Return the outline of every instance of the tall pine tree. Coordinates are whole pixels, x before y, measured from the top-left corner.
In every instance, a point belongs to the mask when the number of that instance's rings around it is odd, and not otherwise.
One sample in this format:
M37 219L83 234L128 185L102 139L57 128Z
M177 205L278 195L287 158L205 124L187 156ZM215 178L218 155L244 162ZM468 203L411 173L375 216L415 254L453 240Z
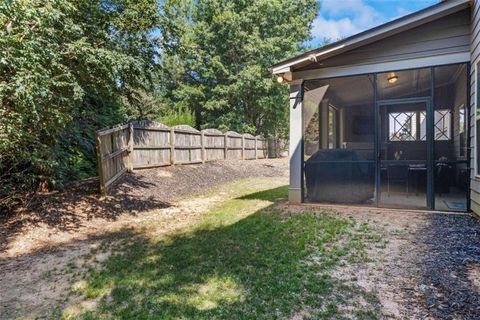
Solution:
M288 113L286 88L273 81L270 68L273 64L302 50L302 44L309 39L311 24L318 10L317 0L185 0L172 1L165 2L162 9L161 29L162 33L162 75L164 97L169 104L181 109L187 108L194 113L197 127L216 127L243 132L277 134L286 132Z

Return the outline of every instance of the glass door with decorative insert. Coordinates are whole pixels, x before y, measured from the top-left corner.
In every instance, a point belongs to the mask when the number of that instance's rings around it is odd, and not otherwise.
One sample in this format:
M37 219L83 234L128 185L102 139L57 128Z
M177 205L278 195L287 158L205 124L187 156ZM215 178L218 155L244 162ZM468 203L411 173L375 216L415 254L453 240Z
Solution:
M431 169L431 162L429 152L431 148L431 138L429 134L430 125L428 121L430 112L430 98L423 99L415 98L413 99L403 99L387 100L378 102L378 141L377 154L378 158L377 167L377 199L379 207L423 209L432 208L430 193L431 195Z

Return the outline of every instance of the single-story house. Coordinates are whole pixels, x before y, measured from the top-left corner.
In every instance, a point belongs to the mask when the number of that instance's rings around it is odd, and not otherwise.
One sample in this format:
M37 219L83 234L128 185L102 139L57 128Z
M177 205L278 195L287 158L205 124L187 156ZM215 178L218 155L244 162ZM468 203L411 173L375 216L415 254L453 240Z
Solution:
M290 85L290 174L289 203L326 203L449 211L472 211L480 214L480 136L480 110L477 111L478 74L480 70L480 2L467 0L444 1L420 11L281 62L273 66L273 73L279 81Z

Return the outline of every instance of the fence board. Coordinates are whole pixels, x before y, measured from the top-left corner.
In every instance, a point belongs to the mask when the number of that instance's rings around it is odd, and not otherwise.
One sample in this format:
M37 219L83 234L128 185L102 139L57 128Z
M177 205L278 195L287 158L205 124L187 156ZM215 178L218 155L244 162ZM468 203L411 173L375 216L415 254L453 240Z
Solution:
M225 159L225 138L224 134L220 131L216 129L203 129L204 141L205 157L205 161L210 161L221 160Z
M266 145L265 148L267 150L266 155L266 157L273 158L275 158L285 156L288 154L288 141L286 140L281 139L277 138L269 138L265 140Z
M174 144L175 152L175 163L182 164L194 163L198 163L202 162L202 154L201 150L202 146L201 139L201 132L187 125L180 125L173 128L175 135L175 146Z
M128 169L129 159L129 152L130 150L128 144L130 134L130 130L128 124L115 127L110 129L102 130L96 132L96 144L98 164L99 170L100 190L102 194L106 193L109 186L114 182Z
M133 121L132 123L134 128L132 161L133 163L133 169L167 165L171 164L171 146L170 142L171 136L170 128L160 123L153 121L143 120L141 121Z
M268 157L268 150L267 139L261 136L256 136L257 140L256 144L257 148L257 158L259 159L263 159Z
M243 136L244 140L244 158L245 160L252 159L256 159L257 155L256 148L256 139L257 138L252 135L248 134L244 134Z
M259 136L253 136L249 134L242 134L231 131L224 133L216 129L207 129L200 131L186 125L180 125L171 128L155 121L144 120L140 121L134 121L111 128L96 131L96 147L99 172L100 188L101 193L106 194L109 187L122 176L125 172L140 168L149 168L167 165L197 163L229 159L249 159L266 158L268 154L268 144L266 138Z
M243 157L243 139L242 135L236 132L232 131L228 131L225 135L226 135L227 147L227 159L236 160L241 160Z

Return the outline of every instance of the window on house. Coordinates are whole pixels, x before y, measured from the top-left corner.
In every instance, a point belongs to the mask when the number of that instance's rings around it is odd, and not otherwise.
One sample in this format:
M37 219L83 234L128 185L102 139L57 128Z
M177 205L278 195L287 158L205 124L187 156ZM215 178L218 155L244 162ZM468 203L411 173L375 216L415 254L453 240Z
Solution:
M389 141L426 141L426 111L413 111L411 112L397 112L389 113ZM442 109L440 110L435 110L434 117L434 138L436 141L449 140L451 139L451 111L446 109Z
M413 141L417 140L417 112L395 112L393 113L389 113L389 141Z
M461 105L459 108L459 133L464 133L466 128L465 113L465 105Z
M477 62L476 67L475 77L476 85L476 107L475 114L476 130L475 134L476 134L476 146L477 165L476 172L477 170L477 175L480 175L480 94L479 89L480 91L480 85L479 81L480 79L479 74L480 62Z
M328 148L331 149L337 148L337 143L336 145L337 137L337 109L330 105L328 111Z
M434 141L445 141L450 140L452 135L451 132L451 123L452 119L451 115L451 111L447 109L442 109L438 110L435 110L434 115ZM420 114L420 136L422 141L426 141L426 112L423 110Z
M434 117L434 139L439 141L446 140L450 140L451 138L451 111L449 110L435 110Z
M459 156L461 157L465 157L466 155L466 141L465 137L466 131L465 105L463 103L459 108L459 135L460 143L459 148L460 148L459 152Z

